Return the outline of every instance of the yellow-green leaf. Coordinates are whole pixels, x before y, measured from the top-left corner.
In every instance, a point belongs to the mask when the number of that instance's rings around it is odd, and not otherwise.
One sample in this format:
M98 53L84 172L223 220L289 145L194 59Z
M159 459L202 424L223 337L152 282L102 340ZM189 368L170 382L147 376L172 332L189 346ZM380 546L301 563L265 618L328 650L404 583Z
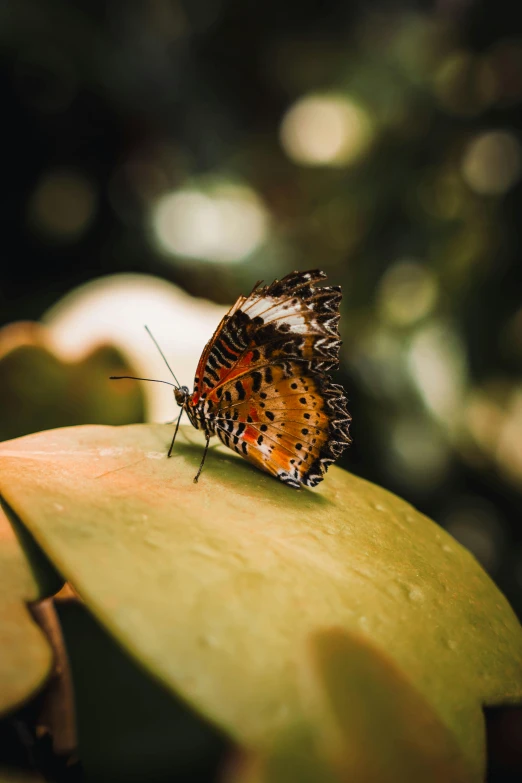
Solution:
M314 634L299 663L302 674L302 694L304 703L308 705L308 719L277 738L272 748L263 755L245 754L232 769L227 783L353 783L469 783L472 778L455 738L384 651L378 649L363 635L332 628Z
M108 379L111 374L131 375L135 374L122 354L112 346L106 344L98 346L85 356L74 362L66 361L57 354L45 328L38 323L22 322L8 325L0 330L0 430L0 441L29 433L61 426L86 423L121 424L144 421L144 399L142 390L136 382L113 383Z
M25 552L15 532L4 508L0 507L0 714L19 705L41 687L50 672L52 657L52 651L43 634L32 619L27 603L41 598L46 592L45 581L36 576L36 571L31 568Z
M522 630L510 606L472 556L440 528L403 501L380 488L334 467L317 490L292 491L223 448L212 448L199 484L192 483L202 452L202 438L193 430L183 430L171 460L165 457L173 428L165 425L138 425L129 427L78 427L38 434L3 444L0 450L1 491L47 553L113 635L157 677L240 742L255 748L268 748L280 732L301 721L306 711L295 663L310 635L332 625L365 635L374 647L385 651L445 727L451 732L477 781L484 771L483 704L522 701Z
M427 703L384 651L378 649L364 636L334 629L316 634L311 641L312 662L309 687L313 695L311 705L319 727L317 749L342 781L356 780L360 783L419 783L465 783L472 778L455 738L441 722Z

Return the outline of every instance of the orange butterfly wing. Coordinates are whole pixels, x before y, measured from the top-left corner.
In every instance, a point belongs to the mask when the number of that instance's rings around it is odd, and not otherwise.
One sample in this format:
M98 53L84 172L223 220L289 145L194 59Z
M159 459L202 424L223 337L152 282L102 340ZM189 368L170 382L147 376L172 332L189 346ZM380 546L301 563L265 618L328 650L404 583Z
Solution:
M255 393L256 376L252 373L243 376L239 382L245 398L234 383L222 395L213 420L216 433L225 444L254 464L292 486L298 487L302 484L314 486L321 480L328 467L342 452L349 442L348 430L349 416L346 410L342 388L331 383L327 375L308 374L302 364L292 362L272 366L264 373L267 377Z
M338 287L315 287L314 283L326 276L319 271L293 273L263 289L256 286L249 297L240 297L222 321L202 354L196 374L194 392L189 402L192 420L257 466L293 486L316 486L329 466L350 442L348 431L349 420L343 388L332 383L326 371L337 365L340 343L338 330L340 291Z

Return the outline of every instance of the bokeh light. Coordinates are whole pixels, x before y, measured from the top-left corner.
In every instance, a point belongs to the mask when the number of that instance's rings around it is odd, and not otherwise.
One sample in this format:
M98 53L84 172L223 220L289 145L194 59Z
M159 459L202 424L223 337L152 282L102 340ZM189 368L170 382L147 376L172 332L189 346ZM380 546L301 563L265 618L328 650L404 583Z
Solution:
M416 322L429 314L435 305L438 293L438 283L436 278L429 268L411 260L403 260L391 265L381 279L377 293L379 313L384 320L395 326L406 326Z
M465 349L458 335L449 325L439 322L433 322L422 329L413 337L409 352L409 367L414 381L428 409L438 418L450 424L459 419L461 413L468 375Z
M503 478L518 489L522 488L522 384L505 379L495 379L481 388L474 389L466 402L464 421L470 441L471 455L472 460L477 456L483 460L487 466L494 466Z
M488 383L486 388L473 388L466 399L463 415L463 420L467 433L471 440L472 450L472 458L475 458L475 452L488 461L494 461L500 432L506 415L511 390L507 383Z
M205 192L197 189L186 189L163 194L155 203L152 209L152 227L158 246L166 253L188 258L195 258L218 262L236 262L244 260L262 244L267 236L269 223L267 210L253 190L245 186L223 184Z
M516 483L522 485L522 385L513 389L505 416L500 430L496 453L496 457L502 470L506 476Z
M281 143L286 153L294 162L309 166L346 166L354 163L364 155L373 140L374 132L369 115L365 109L349 97L341 94L313 94L300 99L288 110L283 119L280 132Z
M79 172L68 170L55 170L47 173L39 181L28 204L28 217L31 227L38 233L56 241L67 242L76 240L86 231L93 220L97 204L97 197L93 186L89 179Z
M513 133L506 131L490 131L478 135L471 142L465 152L462 163L462 174L469 187L481 195L500 195L506 192L520 180L522 159L520 143Z

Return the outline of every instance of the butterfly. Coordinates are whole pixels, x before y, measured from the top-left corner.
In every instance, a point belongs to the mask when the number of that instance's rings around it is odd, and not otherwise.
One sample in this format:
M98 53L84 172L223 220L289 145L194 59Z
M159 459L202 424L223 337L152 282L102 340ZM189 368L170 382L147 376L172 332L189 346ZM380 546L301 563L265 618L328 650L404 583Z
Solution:
M340 345L338 327L341 290L339 286L315 286L327 277L320 269L304 272L295 271L269 285L256 284L248 296L241 296L223 318L203 351L197 367L193 392L178 382L163 353L150 333L174 378L174 397L181 409L168 455L172 453L182 413L186 413L192 425L205 433L206 444L195 482L199 480L211 437L215 435L227 446L260 469L274 476L290 487L315 486L322 480L330 464L336 461L350 442L349 425L351 420L343 387L332 382L328 372L338 366Z

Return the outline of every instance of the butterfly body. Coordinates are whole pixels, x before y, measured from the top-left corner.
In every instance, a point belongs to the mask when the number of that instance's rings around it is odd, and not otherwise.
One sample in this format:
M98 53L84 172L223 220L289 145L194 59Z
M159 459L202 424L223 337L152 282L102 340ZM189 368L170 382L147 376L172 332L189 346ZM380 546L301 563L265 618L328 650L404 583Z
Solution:
M340 287L315 287L314 283L325 278L325 273L315 270L310 272L294 272L268 286L255 286L249 297L240 297L221 322L205 348L199 361L192 395L186 386L175 389L175 398L195 428L204 430L208 440L216 434L224 444L258 467L292 487L314 486L322 480L329 465L337 459L350 441L348 430L350 421L343 388L332 382L327 372L337 366L340 343L338 330Z

